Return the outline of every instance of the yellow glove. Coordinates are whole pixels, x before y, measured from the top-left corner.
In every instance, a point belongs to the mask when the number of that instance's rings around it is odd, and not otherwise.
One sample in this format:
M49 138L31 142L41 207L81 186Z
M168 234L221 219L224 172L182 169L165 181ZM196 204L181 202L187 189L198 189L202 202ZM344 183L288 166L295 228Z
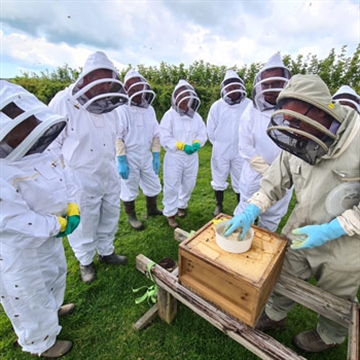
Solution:
M57 218L60 225L60 229L59 233L63 233L65 231L67 224L67 220L63 217L58 216Z
M73 216L80 216L80 211L78 205L75 203L68 203L67 209L67 213L66 214L68 217Z
M182 142L176 142L176 145L177 149L182 150L183 151L186 144Z

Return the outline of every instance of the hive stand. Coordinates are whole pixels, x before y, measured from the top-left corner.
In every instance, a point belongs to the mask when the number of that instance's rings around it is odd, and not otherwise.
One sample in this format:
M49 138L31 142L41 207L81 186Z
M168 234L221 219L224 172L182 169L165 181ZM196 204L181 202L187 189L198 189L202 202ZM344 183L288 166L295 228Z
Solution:
M169 325L175 317L177 312L177 301L181 302L210 323L256 355L262 359L280 359L287 360L306 359L280 343L265 333L252 328L228 315L183 286L178 281L178 268L170 269L156 264L151 269L152 276L158 287L158 302L140 319L134 325L134 329L139 330L146 327L157 315ZM281 274L275 288L277 292L349 329L347 360L359 360L359 337L360 307L358 303L344 300L322 290L315 286L291 276ZM154 262L140 253L136 259L136 268L149 278L148 266ZM189 237L189 233L177 227L174 232L175 240L181 242Z

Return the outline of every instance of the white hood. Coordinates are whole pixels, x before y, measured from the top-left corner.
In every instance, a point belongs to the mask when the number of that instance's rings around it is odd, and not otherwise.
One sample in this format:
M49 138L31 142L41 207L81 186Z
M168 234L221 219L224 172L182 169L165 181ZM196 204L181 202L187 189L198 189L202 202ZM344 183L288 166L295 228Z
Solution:
M24 156L29 153L40 153L45 150L55 138L56 138L66 125L66 118L62 116L55 114L44 104L33 95L22 87L4 80L0 80L0 152L0 158L5 158L10 161L18 161ZM16 130L16 126L28 126L26 123L28 119L35 117L38 123L28 135L23 140L20 144L13 148L6 142L11 140L11 132Z

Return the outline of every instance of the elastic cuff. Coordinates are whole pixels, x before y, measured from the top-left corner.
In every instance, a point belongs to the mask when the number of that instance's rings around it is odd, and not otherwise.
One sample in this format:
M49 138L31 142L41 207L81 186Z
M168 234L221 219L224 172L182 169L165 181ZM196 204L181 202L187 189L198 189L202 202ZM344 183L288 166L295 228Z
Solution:
M186 143L180 142L176 142L176 148L180 150L184 150L185 144Z

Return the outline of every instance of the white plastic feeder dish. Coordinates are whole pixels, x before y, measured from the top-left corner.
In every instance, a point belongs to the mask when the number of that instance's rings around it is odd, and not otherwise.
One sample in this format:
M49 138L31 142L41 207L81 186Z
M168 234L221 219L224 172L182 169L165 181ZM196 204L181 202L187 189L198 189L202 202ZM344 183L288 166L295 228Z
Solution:
M241 228L236 229L232 234L227 237L224 236L224 230L228 222L228 220L220 222L216 226L216 243L221 249L230 253L243 253L249 250L251 247L254 235L254 231L251 227L246 234L243 240L239 240L241 233Z

